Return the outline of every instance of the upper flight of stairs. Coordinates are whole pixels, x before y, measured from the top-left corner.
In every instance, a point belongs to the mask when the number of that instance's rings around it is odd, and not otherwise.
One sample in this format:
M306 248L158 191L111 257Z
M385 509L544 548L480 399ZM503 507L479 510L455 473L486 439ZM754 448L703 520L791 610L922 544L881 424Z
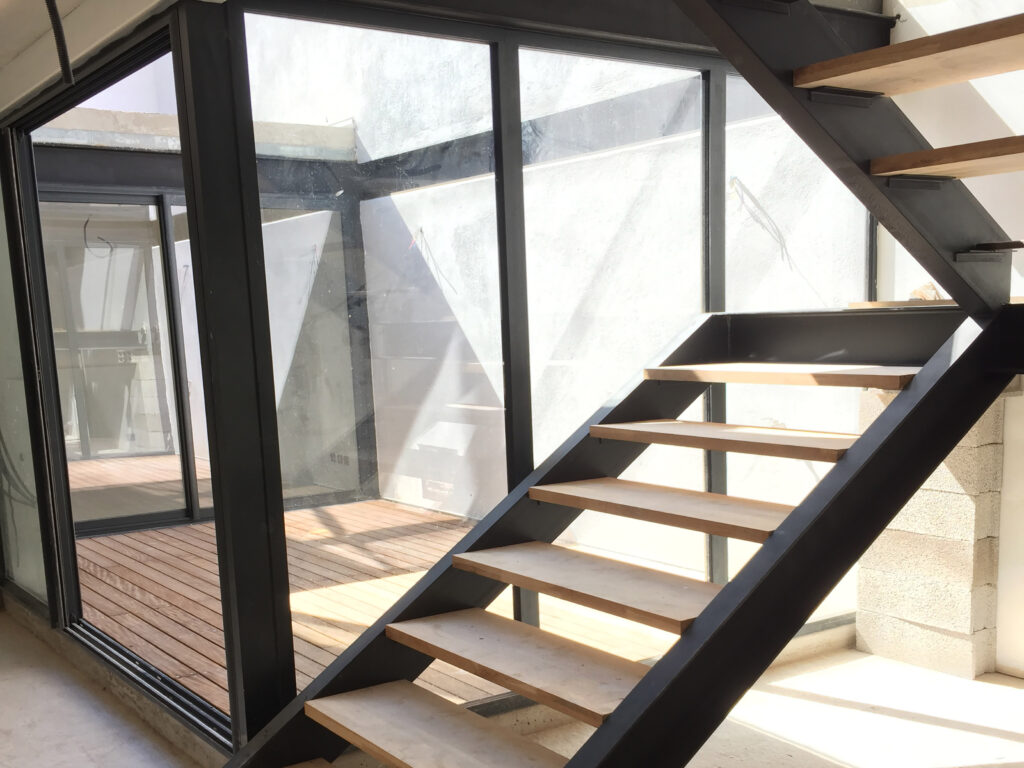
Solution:
M803 88L831 87L893 96L1003 73L1024 67L1024 14L1014 16L816 63L796 69L793 78L794 85Z
M804 89L833 88L889 96L913 92L1008 72L1024 68L1024 14L820 62L796 69L793 74L793 85ZM870 171L875 176L913 175L946 178L966 178L1024 170L1024 137L1009 137L949 147L900 154L872 159Z

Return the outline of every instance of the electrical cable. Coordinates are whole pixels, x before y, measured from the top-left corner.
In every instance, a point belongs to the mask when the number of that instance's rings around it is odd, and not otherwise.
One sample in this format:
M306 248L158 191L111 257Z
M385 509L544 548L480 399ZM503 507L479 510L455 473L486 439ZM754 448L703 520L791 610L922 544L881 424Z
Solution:
M55 0L46 0L46 5L50 20L63 80L66 84L73 85L75 81L74 74L71 65L62 22Z

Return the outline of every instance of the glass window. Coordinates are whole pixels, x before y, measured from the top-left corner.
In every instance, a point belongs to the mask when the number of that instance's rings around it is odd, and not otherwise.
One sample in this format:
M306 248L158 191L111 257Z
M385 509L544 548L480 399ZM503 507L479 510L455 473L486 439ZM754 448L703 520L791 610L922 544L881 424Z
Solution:
M489 46L455 40L247 14L246 33L263 214L263 231L284 491L299 684L315 675L507 494L494 160ZM419 681L458 701L494 694L497 688L439 663ZM281 50L302 53L282 59Z
M185 366L179 374L184 377L186 383L191 430L192 449L195 468L199 509L208 517L213 511L212 479L199 339L199 328L187 210L184 206L172 205L170 210L173 245L173 269L181 328Z
M212 511L193 281L184 208L171 211L155 177L152 188L135 188L146 183L145 168L154 151L179 151L174 76L169 55L156 60L32 133L36 157L59 152L63 158L88 157L95 146L124 154L141 173L131 179L134 195L120 185L104 190L105 179L85 178L73 189L58 189L53 179L39 178L41 224L46 282L56 361L60 412L51 416L63 423L83 620L225 714L229 711L217 545L213 522L197 522ZM73 158L63 170L75 172ZM37 170L53 164L37 162Z
M539 464L599 408L629 384L637 382L647 366L686 330L703 305L702 230L703 179L702 80L698 71L524 48L520 54L528 292L535 462ZM558 540L559 544L703 579L706 572L706 537L701 534L594 512L584 512ZM607 633L622 641L621 652L639 659L660 656L672 642L671 635L541 595L541 626L584 643ZM652 445L623 475L624 479L703 490L705 481L702 451ZM700 400L682 418L703 420L703 404Z
M159 221L156 206L43 202L39 205L42 230L73 513L76 523L159 512L186 511L172 370L171 333L167 315Z
M535 460L539 464L603 403L635 377L702 311L702 83L699 71L525 49L520 53L530 335Z
M727 189L726 225L727 311L788 311L827 308L842 309L865 298L868 225L867 211L743 78L728 77L726 141ZM860 390L823 387L793 387L732 384L728 386L727 421L734 424L855 433L860 429ZM797 505L831 468L830 464L731 453L727 455L729 495ZM848 576L818 610L814 619L850 612L856 607L856 576ZM757 549L757 545L731 539L728 544L730 577L736 574Z
M3 547L3 560L6 577L42 601L47 599L46 580L28 420L18 325L16 315L5 218L0 210L0 543Z
M867 257L868 213L852 194L744 79L727 77L726 171L727 181L726 230L727 311L785 311L825 308L842 308L865 298Z

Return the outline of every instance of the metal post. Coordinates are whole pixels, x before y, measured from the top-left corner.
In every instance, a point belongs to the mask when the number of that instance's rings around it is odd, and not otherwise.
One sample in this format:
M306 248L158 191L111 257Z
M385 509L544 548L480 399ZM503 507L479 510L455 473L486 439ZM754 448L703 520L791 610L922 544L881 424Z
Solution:
M505 414L505 432L508 487L513 489L534 470L532 415L532 384L530 371L525 219L518 46L505 40L491 44L491 64L498 228ZM517 620L539 625L539 600L537 592L518 588L513 589L514 615Z
M703 72L704 94L703 118L704 180L704 307L706 312L721 312L726 310L726 152L725 139L727 92L727 74L722 64ZM710 535L707 539L707 576L712 583L725 583L728 579L728 538ZM713 493L727 493L727 461L725 452L705 450L705 480L706 490ZM711 422L725 422L727 417L725 384L712 384L704 396L705 420Z
M265 270L263 262L258 185L241 11L236 7L189 1L178 5L173 33L188 216L193 248L203 374L209 430L215 514L234 744L239 748L296 695L280 463Z
M200 501L196 470L184 340L181 316L180 295L178 288L171 205L165 194L159 198L158 219L160 228L163 274L169 328L168 332L178 424L179 440L187 513L191 519L196 520L200 518Z

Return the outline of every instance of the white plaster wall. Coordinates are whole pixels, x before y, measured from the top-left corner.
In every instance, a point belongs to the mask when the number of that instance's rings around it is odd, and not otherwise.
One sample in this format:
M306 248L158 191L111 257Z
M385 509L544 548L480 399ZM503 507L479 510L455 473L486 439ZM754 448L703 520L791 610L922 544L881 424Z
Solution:
M483 176L366 201L361 204L364 245L379 480L382 497L474 518L483 517L506 493L496 220L493 176Z

